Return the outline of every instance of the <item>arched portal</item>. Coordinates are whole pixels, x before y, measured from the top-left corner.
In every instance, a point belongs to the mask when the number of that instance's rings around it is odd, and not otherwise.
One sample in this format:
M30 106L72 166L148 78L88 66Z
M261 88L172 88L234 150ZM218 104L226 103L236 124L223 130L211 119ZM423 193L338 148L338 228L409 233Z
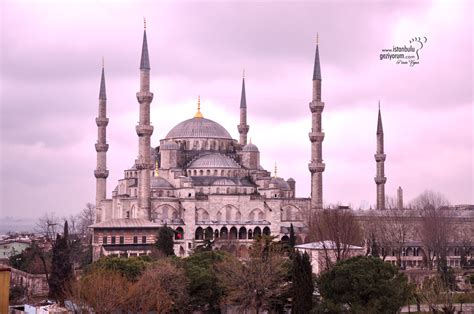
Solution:
M220 231L220 238L223 239L228 239L228 229L226 227L222 227Z
M205 234L204 235L206 240L212 240L213 236L213 231L211 227L207 227L205 230Z
M260 237L261 235L261 231L260 227L255 227L254 230L253 234L254 238Z
M263 232L264 235L269 236L270 236L271 232L270 233L270 228L268 227L264 227Z
M229 239L234 240L232 239L237 239L237 228L235 227L233 227L230 229L229 236L230 234Z

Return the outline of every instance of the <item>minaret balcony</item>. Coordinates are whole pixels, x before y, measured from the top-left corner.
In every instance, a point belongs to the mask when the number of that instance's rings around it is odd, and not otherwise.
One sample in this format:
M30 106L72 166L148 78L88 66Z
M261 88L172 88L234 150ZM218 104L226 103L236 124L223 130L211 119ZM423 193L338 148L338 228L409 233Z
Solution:
M374 177L374 180L377 185L381 184L385 184L387 180L387 178L385 177Z
M140 104L143 103L151 103L153 99L153 93L149 92L147 92L141 91L136 93L137 100Z
M103 143L96 143L95 146L96 152L107 152L109 147L109 144Z
M96 118L96 123L98 127L106 127L108 125L109 119L107 118Z
M137 169L137 170L152 169L154 168L154 165L146 162L144 159L145 158L139 158L135 160L135 165Z
M325 134L324 132L311 132L308 134L311 142L322 142L324 140Z
M321 113L324 109L324 105L325 106L324 102L313 100L313 101L309 103L309 107L312 113L319 112L317 113Z
M249 129L249 125L244 125L240 124L236 127L238 128L238 132L241 133L248 133Z
M309 171L312 173L319 172L323 172L325 169L325 164L321 162L312 162L308 164Z
M150 125L140 124L136 126L136 131L139 137L140 136L151 136L153 132L154 128L154 127Z
M381 162L386 160L386 154L376 154L374 155L376 162Z
M94 176L97 178L102 178L106 179L108 177L109 173L109 171L105 169L98 169L94 170Z

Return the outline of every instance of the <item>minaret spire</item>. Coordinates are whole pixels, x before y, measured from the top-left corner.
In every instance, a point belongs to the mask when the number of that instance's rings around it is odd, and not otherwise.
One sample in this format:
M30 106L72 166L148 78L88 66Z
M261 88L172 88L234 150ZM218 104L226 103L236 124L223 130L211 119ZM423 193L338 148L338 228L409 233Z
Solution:
M385 184L387 179L384 172L384 163L386 159L386 156L384 152L384 135L383 130L381 113L380 106L380 100L379 102L378 118L376 135L377 141L377 150L374 156L376 161L376 177L374 178L376 185L376 199L377 203L376 205L376 209L383 210L385 209Z
M98 129L98 134L97 143L94 145L97 153L97 161L96 168L94 172L94 175L96 179L96 207L97 211L96 222L101 222L104 218L102 210L101 202L106 199L106 183L109 172L107 169L106 159L106 155L109 146L106 141L106 130L109 120L106 116L106 101L105 74L103 60L102 63L102 69L100 86L99 97L99 104L98 117L96 118L96 122Z
M240 109L240 124L237 126L239 134L240 134L239 143L243 146L247 144L247 136L249 129L249 125L247 125L247 105L246 101L245 82L245 70L243 71L242 86L241 94Z
M151 172L154 168L154 163L151 159L151 138L154 128L150 124L150 105L153 99L153 93L150 92L150 67L146 31L146 21L144 21L144 30L140 66L140 91L136 94L139 105L139 122L136 127L136 131L139 139L138 152L138 158L135 163L138 171L138 198L139 216L134 218L146 218L151 219L150 181Z
M319 35L318 33L317 38L313 73L312 90L312 101L308 104L312 115L312 128L309 137L311 144L311 160L308 166L311 174L311 209L322 209L323 205L323 188L322 173L325 169L322 156L322 144L325 135L322 131L322 114L325 104L321 100L321 92L322 80L319 55Z

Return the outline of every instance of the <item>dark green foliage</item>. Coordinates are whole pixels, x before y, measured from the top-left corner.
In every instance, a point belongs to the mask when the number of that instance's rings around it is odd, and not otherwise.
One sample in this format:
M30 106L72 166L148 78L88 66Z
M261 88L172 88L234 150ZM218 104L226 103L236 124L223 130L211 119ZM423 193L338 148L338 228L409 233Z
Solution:
M26 248L22 253L13 255L9 257L9 265L14 268L33 274L42 274L49 273L51 266L51 252L45 252L40 248L36 242L33 242L30 247Z
M158 251L166 256L170 256L174 255L173 241L175 233L173 229L170 228L165 225L159 229L157 237L155 244L155 246Z
M131 281L136 281L141 275L146 268L153 260L148 256L132 257L126 259L124 258L113 257L104 257L100 259L96 262L92 264L88 270L93 271L99 269L110 271L118 272L128 280Z
M292 279L293 286L292 291L292 298L293 302L292 307L292 313L299 314L309 313L312 308L312 302L314 287L312 275L312 267L310 261L309 256L306 252L303 254L296 252L293 256Z
M70 250L68 234L69 234L67 220L64 225L64 231L63 236L57 235L56 241L53 247L52 254L52 266L51 273L49 277L49 296L54 299L59 301L62 304L66 298L71 295L71 285L73 278L73 268L70 257Z
M293 249L295 247L296 243L296 238L295 236L293 224L291 224L290 227L289 244L290 248Z
M344 312L347 308L350 312L363 313L396 313L403 304L411 297L413 288L408 282L406 276L398 271L396 267L384 262L380 259L371 257L358 256L350 259L339 262L331 269L321 274L318 279L318 288L324 301L334 310Z
M222 251L202 251L204 252L195 253L184 260L184 267L186 275L190 281L189 290L191 310L201 310L206 311L209 313L220 313L220 303L223 289L220 286L216 276L215 265L224 260L228 254Z
M26 301L26 288L25 288L22 286L16 285L14 285L10 287L9 297L10 305L19 304L20 304Z
M375 257L379 257L380 256L379 247L375 234L375 232L371 232L370 239L370 252L371 256Z

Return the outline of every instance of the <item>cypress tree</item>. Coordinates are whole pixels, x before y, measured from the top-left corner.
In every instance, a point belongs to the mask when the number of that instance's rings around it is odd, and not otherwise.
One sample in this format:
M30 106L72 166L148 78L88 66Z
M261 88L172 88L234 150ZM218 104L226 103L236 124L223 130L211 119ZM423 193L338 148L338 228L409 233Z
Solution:
M295 247L296 243L296 237L295 237L293 224L291 224L290 227L289 244L290 248L293 249Z
M162 227L160 227L158 233L157 238L155 243L155 247L162 253L166 256L170 256L175 255L174 252L174 245L173 241L174 235L174 230L165 225Z
M302 254L299 252L294 253L293 263L292 278L293 286L292 293L293 291L292 302L292 313L299 314L310 313L312 308L312 300L313 296L314 286L312 275L312 269L310 261L309 256L306 252Z
M49 278L49 296L57 301L61 304L63 304L65 299L71 295L71 285L73 278L73 268L70 257L70 251L68 231L68 224L66 220L64 227L63 237L58 234L52 250L52 265L51 274Z

